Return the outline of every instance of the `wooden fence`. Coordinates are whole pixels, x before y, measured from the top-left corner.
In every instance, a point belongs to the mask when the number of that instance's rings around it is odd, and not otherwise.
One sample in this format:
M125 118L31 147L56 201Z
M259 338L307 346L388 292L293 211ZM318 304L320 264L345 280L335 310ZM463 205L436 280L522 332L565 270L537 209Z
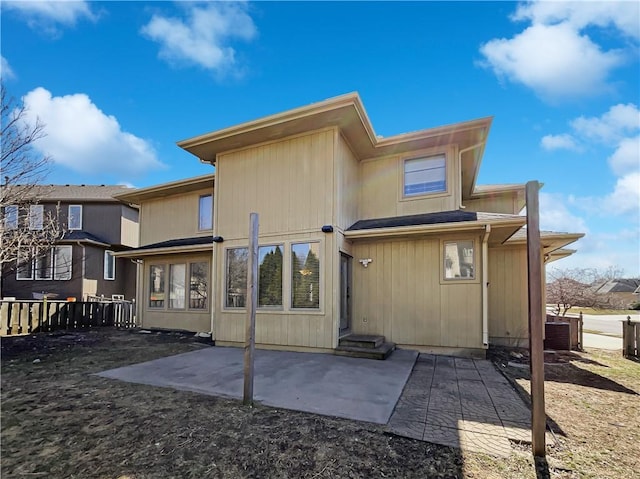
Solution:
M5 336L62 330L82 329L108 326L124 328L136 327L135 304L129 301L87 302L41 301L0 301L0 336Z
M623 356L627 358L635 357L636 358L640 358L640 322L636 321L632 321L628 315L627 320L622 321L623 335Z

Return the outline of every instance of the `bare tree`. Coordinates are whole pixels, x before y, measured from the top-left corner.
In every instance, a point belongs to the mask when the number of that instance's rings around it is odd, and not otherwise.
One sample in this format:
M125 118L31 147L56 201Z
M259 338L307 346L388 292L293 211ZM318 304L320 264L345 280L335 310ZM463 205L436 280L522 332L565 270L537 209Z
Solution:
M554 311L556 315L565 316L567 311L574 306L597 308L610 308L619 306L616 301L611 295L602 294L597 292L598 287L608 280L621 278L623 270L617 267L611 267L605 270L600 270L593 268L554 269L548 273L546 293L547 303L555 305Z
M3 180L0 184L0 270L4 273L8 265L31 262L36 255L41 256L49 252L54 242L62 233L56 209L45 212L44 208L36 207L49 190L41 184L48 173L51 159L36 152L33 147L34 142L45 136L44 126L38 119L33 126L26 121L26 106L8 97L3 83L1 89L1 148L0 175Z

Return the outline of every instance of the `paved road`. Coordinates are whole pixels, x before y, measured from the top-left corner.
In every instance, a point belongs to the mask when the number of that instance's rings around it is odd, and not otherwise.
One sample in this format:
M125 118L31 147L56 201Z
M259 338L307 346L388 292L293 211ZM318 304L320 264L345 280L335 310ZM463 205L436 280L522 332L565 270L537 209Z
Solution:
M622 337L622 328L620 321L627 319L627 315L591 315L583 314L583 326L585 330L596 331L609 335L609 333L618 337ZM631 314L631 311L629 315L633 319L640 320L640 314Z
M584 348L591 348L611 350L622 350L622 338L615 337L597 334L584 333L583 336Z

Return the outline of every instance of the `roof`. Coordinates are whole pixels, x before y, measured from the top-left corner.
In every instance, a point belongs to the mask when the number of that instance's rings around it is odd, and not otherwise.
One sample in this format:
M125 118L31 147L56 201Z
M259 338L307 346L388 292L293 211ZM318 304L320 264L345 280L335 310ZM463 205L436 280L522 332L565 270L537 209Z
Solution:
M640 279L626 279L621 278L617 279L609 280L605 282L597 288L596 292L601 293L609 293L628 292L635 293L640 286Z
M79 202L115 202L114 195L123 193L134 190L129 187L121 185L17 185L13 188L24 188L28 189L28 197L36 197L41 201L55 201L68 202L72 201Z
M584 236L584 233L572 233L541 230L540 233L540 237L543 248L543 252L548 255L576 241ZM526 243L527 239L527 232L526 228L523 228L518 231L508 240L507 244L519 244ZM559 259L570 255L575 250L564 250L563 254L559 254L555 259ZM547 259L551 259L550 255Z
M201 135L178 142L178 146L188 151L203 161L214 164L219 154L328 127L338 127L357 158L363 160L453 144L457 144L462 161L462 175L463 197L469 197L473 192L484 148L492 121L492 117L488 117L386 137L377 136L357 92L353 92L322 101Z
M477 221L477 213L458 210L450 211L403 216L389 217L385 218L362 220L358 221L348 228L347 231L362 230L367 229L422 225L431 224L452 223L466 221Z
M213 236L200 236L194 237L173 239L146 245L124 252L116 253L115 256L130 257L138 257L165 254L189 252L206 251L211 250L213 243Z
M505 241L524 225L526 218L522 216L506 214L453 210L450 211L362 220L355 223L345 231L345 237L352 239L365 239L419 235L457 231L481 230L490 233L489 240L491 244L500 244Z
M62 236L59 242L63 243L66 242L76 242L89 243L107 247L110 246L110 243L88 232L81 230L72 230L70 231L65 231Z
M138 205L143 201L170 195L186 193L206 188L210 186L213 189L215 174L209 174L200 176L179 180L143 188L131 190L116 195L116 199L123 202L133 203Z

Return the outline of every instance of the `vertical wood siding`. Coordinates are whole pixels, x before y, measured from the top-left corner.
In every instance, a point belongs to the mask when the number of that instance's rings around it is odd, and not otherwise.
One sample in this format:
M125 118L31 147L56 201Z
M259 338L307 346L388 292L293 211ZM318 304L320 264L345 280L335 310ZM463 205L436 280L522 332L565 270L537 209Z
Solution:
M354 308L353 329L356 333L385 335L388 340L401 344L430 346L482 348L481 321L481 289L479 281L442 284L440 262L441 250L439 237L407 240L391 240L367 243L356 243L353 247L355 257L354 270L353 304ZM374 261L365 268L356 261L361 258L370 258ZM480 274L479 254L476 254L477 278ZM479 238L474 236L476 248L480 248Z
M522 345L528 339L528 321L527 256L526 245L518 246L489 248L489 336L492 343L514 346Z
M337 212L336 225L344 230L359 220L360 164L343 137L336 132L337 155L336 162L336 178L337 189L336 214Z
M360 197L360 219L380 218L452 210L457 209L460 204L459 165L455 148L451 146L403 156L396 155L379 159L363 161L361 165L360 177L362 181ZM404 159L408 158L432 155L446 153L447 161L447 180L448 190L447 194L429 195L410 198L403 198L403 187Z
M213 187L194 192L145 201L141 207L140 236L140 245L142 246L172 239L193 237L203 235L212 235L212 230L199 231L199 196L213 193Z

